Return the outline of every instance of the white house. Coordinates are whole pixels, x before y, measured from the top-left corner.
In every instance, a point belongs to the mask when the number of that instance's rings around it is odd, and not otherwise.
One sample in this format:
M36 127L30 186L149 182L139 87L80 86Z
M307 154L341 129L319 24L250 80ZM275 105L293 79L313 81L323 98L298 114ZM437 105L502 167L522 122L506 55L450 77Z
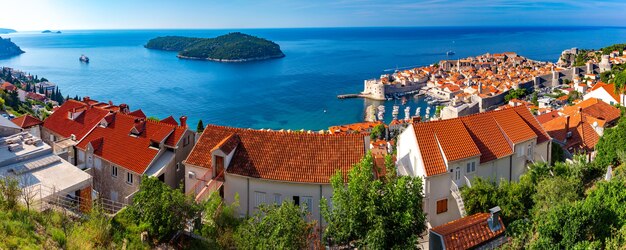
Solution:
M233 128L209 125L205 129L191 153L184 163L187 174L185 178L186 193L196 196L197 200L205 199L211 192L218 191L227 203L233 203L237 194L239 198L239 212L241 216L252 215L261 204L280 203L284 201L291 201L298 205L306 205L306 209L310 212L311 220L322 221L319 207L321 196L329 199L333 195L329 179L338 171L344 172L344 177L352 166L360 161L365 154L369 143L365 136L359 135L335 135L311 133L283 132Z
M428 226L435 227L460 218L466 214L458 188L467 185L471 185L471 180L477 176L498 181L502 180L515 181L526 171L526 164L535 161L549 161L551 139L524 105L497 111L486 112L454 119L418 123L414 123L399 136L397 147L397 159L398 175L418 176L424 179L424 210L427 214Z
M611 105L619 104L626 107L626 97L624 94L620 94L616 93L614 84L608 84L601 82L599 82L590 89L589 93L585 94L583 98L585 100L592 98L596 98L601 100Z

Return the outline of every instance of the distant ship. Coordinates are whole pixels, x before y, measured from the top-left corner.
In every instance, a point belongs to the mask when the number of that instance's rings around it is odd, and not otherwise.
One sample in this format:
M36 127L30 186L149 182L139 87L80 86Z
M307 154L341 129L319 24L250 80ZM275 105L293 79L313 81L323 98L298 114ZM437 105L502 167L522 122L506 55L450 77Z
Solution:
M455 52L451 50L450 50L446 52L447 57L448 56L455 55Z
M80 55L82 56L78 59L82 62L85 63L89 63L89 58L87 56L83 55Z

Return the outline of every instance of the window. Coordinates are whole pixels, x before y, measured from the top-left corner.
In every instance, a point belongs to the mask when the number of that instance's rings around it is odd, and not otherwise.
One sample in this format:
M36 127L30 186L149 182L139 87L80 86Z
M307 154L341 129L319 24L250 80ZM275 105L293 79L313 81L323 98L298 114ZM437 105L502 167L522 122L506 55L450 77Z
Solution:
M258 208L260 205L265 203L265 193L263 192L255 192L255 208Z
M313 204L312 201L312 197L308 196L304 196L306 197L301 197L303 198L303 202L306 207L306 211L309 213L312 213L312 208Z
M129 184L133 184L133 174L129 172L127 174L127 183Z
M295 205L299 206L300 204L300 197L298 196L293 196L293 200Z
M457 167L456 169L456 173L455 178L456 180L460 180L461 176L461 174L460 167Z
M447 212L448 208L447 202L448 203L448 198L437 201L437 208L436 213L439 214Z
M516 149L517 157L521 157L524 156L524 148L521 146L520 146L516 147Z
M180 171L180 167L181 163L177 163L176 166L176 170L177 172Z
M531 142L529 145L528 143L527 152L527 156L528 158L532 158L533 154L532 148L533 150L533 145Z
M471 173L475 171L475 162L470 162L472 163L467 163L466 171L467 173Z
M274 203L280 205L282 201L281 198L281 194L275 193L274 196Z
M55 140L55 136L51 134L50 134L49 138L51 142L54 142Z
M187 135L187 137L183 138L183 146L187 146L189 143L190 138L189 137L191 136Z
M118 168L116 166L112 166L112 175L113 177L117 177L118 175Z

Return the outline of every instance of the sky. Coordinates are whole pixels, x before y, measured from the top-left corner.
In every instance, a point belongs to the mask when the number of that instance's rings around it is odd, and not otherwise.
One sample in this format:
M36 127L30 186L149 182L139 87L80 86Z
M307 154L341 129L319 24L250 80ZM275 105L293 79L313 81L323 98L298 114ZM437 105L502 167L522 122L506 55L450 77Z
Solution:
M21 31L87 29L190 29L213 28L280 28L303 27L359 27L382 26L626 26L626 0L608 1L556 0L552 1L492 0L473 1L465 0L429 0L425 1L393 0L310 0L306 1L296 0L4 0L0 5L2 9L0 16L0 28L11 28Z

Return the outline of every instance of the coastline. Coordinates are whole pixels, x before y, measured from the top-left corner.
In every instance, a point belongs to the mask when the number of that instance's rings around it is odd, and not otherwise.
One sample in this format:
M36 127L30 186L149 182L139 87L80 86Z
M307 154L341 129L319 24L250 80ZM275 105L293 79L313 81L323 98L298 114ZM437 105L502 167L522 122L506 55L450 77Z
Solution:
M242 59L226 59L206 58L190 57L186 56L178 55L176 56L181 59L196 60L208 61L223 62L243 62L258 61L272 59L276 59L285 57L285 53L280 55L268 56L262 57L258 57Z

